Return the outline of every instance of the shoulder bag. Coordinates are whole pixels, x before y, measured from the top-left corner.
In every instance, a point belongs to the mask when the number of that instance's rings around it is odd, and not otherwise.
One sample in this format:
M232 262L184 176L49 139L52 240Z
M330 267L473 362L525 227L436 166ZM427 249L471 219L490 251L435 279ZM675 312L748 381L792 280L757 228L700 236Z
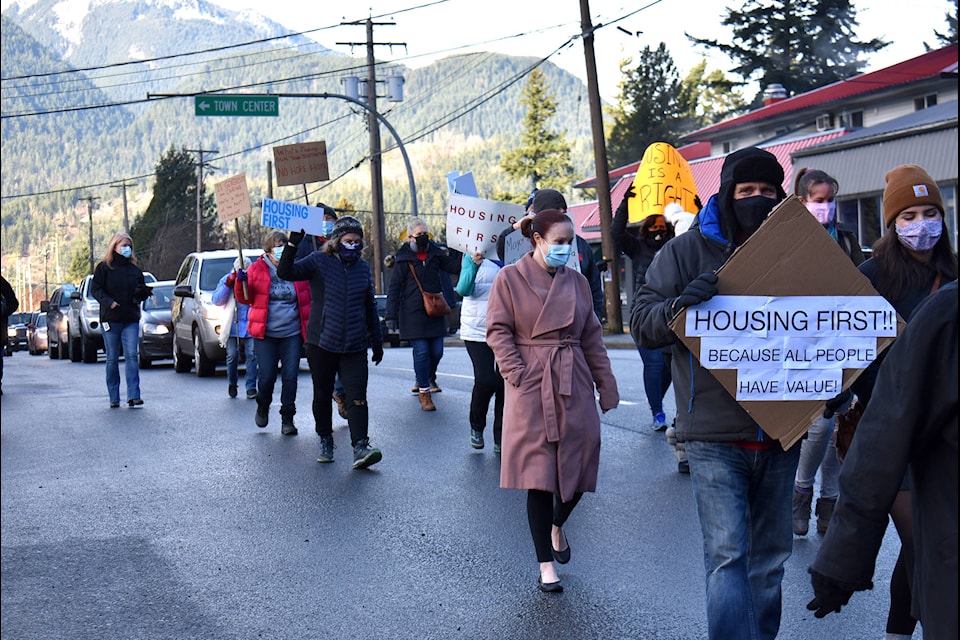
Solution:
M428 316L433 317L443 317L451 313L451 309L444 297L441 293L433 293L424 291L412 263L407 263L422 295L424 308Z

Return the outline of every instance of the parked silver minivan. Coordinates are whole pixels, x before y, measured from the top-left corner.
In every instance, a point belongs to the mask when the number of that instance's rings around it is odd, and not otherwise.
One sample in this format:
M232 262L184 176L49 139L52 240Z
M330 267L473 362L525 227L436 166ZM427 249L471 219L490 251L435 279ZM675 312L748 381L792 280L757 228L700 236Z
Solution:
M177 274L173 291L172 320L174 333L173 350L174 370L179 373L185 373L195 366L197 377L213 376L217 366L226 362L225 349L218 344L224 309L211 302L212 294L221 278L231 270L239 254L236 249L189 253L185 258ZM242 254L252 262L263 253L261 249L244 249Z

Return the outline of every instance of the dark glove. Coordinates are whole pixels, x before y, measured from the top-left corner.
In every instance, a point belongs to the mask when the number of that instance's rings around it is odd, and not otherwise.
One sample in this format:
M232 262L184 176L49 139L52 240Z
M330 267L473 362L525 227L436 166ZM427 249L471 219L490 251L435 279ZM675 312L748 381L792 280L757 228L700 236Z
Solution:
M630 199L636 196L633 185L632 183L627 189L625 192L623 197L625 201Z
M840 612L842 606L847 604L853 592L840 586L828 578L818 573L811 571L811 580L815 596L807 605L807 609L815 612L815 618L822 618L832 612Z
M833 418L835 414L839 413L841 414L846 413L849 409L853 395L852 391L849 389L825 402L823 417L827 419Z
M710 299L719 292L716 286L718 280L717 275L711 272L707 272L700 275L689 283L687 285L683 291L674 301L672 308L675 313L684 308L695 305Z
M385 323L386 327L388 330L393 331L397 329L397 325L396 320L395 320L391 318L387 318L389 319L385 319Z
M374 365L379 365L382 360L384 356L384 351L382 345L375 345L372 349L372 355L371 360L376 364Z
M134 290L134 298L139 301L142 301L147 299L151 296L152 292L151 288L144 286L137 286Z
M302 228L299 232L296 231L290 232L288 242L294 246L298 246L305 236L305 232Z
M248 273L242 268L237 270L237 274L236 277L237 281L242 282L248 282Z

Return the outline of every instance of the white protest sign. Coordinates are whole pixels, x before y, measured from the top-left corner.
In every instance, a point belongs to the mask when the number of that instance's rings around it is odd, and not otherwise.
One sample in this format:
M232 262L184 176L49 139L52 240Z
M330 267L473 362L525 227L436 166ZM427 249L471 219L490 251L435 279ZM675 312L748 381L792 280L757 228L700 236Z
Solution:
M322 208L265 198L262 205L261 222L262 226L290 232L303 230L308 234L319 236L323 236L323 218L324 212Z
M447 245L468 255L479 252L488 258L497 259L496 249L497 239L501 231L510 226L525 214L522 205L482 199L474 197L450 193L447 213L446 236Z
M252 210L245 174L241 173L214 184L214 190L219 222L224 223L242 217Z
M895 310L882 296L730 296L720 295L688 309L685 318L685 335L701 338L698 357L704 367L710 369L737 369L736 397L737 401L806 400L828 400L841 392L843 369L864 369L878 357L876 338L897 336L897 318Z

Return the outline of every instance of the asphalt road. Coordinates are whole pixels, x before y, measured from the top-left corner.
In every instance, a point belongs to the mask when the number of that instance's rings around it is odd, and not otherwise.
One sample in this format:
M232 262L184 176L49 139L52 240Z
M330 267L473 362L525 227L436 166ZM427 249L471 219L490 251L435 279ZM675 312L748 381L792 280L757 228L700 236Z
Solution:
M212 379L177 373L163 363L141 373L144 407L109 409L101 365L51 360L20 352L5 360L2 405L2 639L126 639L495 638L499 640L617 638L692 640L706 637L701 537L688 477L680 475L662 433L653 432L642 389L640 358L631 348L609 350L625 403L603 417L603 446L598 492L585 496L566 527L574 558L559 570L567 591L559 595L540 593L522 492L498 489L499 465L489 430L486 450L470 449L467 416L471 383L469 359L461 347L448 346L440 370L436 413L423 413L409 389L414 379L409 348L388 349L382 365L370 370L371 443L384 451L384 461L367 471L352 471L348 430L335 413L336 462L317 464L318 441L310 412L312 389L304 360L300 376L298 437L281 437L276 403L267 429L253 426L254 401L228 398L223 368ZM804 605L812 597L806 570L820 543L816 533L797 539L784 578L782 640L883 638L890 574L900 544L890 526L878 562L874 590L856 594L842 613L817 621Z

